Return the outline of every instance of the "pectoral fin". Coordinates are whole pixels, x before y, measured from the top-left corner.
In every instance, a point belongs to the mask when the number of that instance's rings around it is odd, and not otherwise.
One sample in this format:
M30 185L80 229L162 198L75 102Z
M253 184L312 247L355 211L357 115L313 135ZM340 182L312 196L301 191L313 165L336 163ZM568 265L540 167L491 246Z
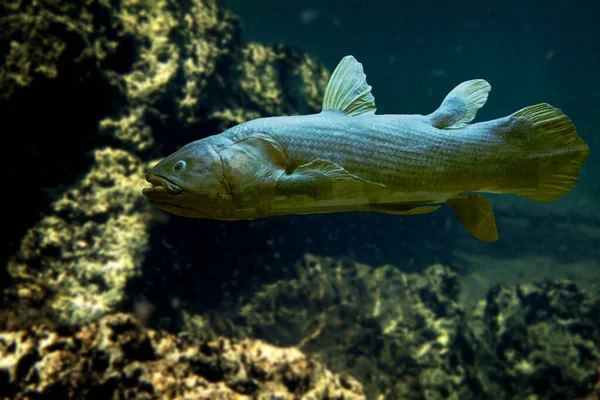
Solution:
M464 199L457 199L448 201L456 213L463 224L474 237L485 242L493 242L498 240L498 233L491 204L482 195L476 194L472 194Z
M308 196L318 200L331 199L348 199L363 196L367 196L377 190L385 188L384 185L369 181L352 174L337 164L327 160L318 159L300 166L291 173L280 176L276 190L277 196L288 196L299 195Z

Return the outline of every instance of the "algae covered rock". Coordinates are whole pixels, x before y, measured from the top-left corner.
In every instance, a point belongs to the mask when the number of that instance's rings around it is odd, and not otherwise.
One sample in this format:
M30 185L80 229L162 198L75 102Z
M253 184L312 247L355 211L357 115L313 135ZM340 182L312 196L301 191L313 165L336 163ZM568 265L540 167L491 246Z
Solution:
M22 121L28 129L43 127L47 129L59 128L51 124L61 122L60 138L69 138L75 134L71 128L80 128L79 122L117 139L132 149L143 152L151 147L159 134L173 135L173 129L183 130L226 114L244 120L260 115L286 114L297 113L300 101L310 110L318 110L328 77L328 72L312 58L282 46L272 46L243 42L238 18L216 0L195 0L183 3L172 0L112 0L72 3L47 0L30 4L14 1L2 2L0 42L3 46L0 61L0 103L8 118L17 119L25 113L54 119L43 121L38 120ZM54 107L53 100L58 93L71 106ZM31 98L45 106L37 109L25 103ZM88 111L74 116L74 111Z
M116 33L122 38L120 44L125 43L135 50L125 73L106 71L106 77L110 84L119 89L118 96L124 104L117 112L101 120L99 126L101 132L113 136L139 151L147 150L153 145L157 133L168 132L164 129L182 128L192 125L203 115L202 108L208 106L207 101L214 95L212 86L217 82L228 80L227 70L219 71L219 65L229 62L236 47L240 45L238 19L214 0L198 0L187 3L166 0L146 1L122 0L111 16Z
M0 4L0 116L14 142L5 156L4 184L20 195L7 198L6 208L20 216L12 225L3 257L10 262L8 274L0 276L2 288L11 284L11 298L34 299L37 305L52 297L51 308L75 323L91 320L123 303L125 285L140 271L150 236L146 202L140 192L145 183L144 171L161 156L190 141L214 134L236 123L273 113L292 114L318 106L327 82L328 72L310 57L282 46L269 46L242 41L239 20L216 0L195 0L183 3L172 0L112 0L69 2L47 0L30 3L11 1Z
M369 398L419 398L425 394L431 398L443 398L442 394L457 396L467 389L467 370L457 362L462 356L457 344L462 340L461 329L462 312L455 299L458 287L458 274L440 265L433 266L421 273L404 273L392 266L376 268L343 260L306 255L303 263L298 265L298 278L281 280L267 285L248 300L227 312L220 311L215 315L193 316L187 315L187 329L195 335L208 336L222 334L258 338L277 344L297 346L337 371L347 371L361 381Z
M27 232L21 243L19 250L8 262L8 271L15 285L7 290L8 295L22 307L49 307L62 322L80 323L94 319L118 307L124 299L124 289L129 279L138 274L148 245L150 217L148 206L138 193L138 182L143 178L146 165L134 156L122 150L107 148L94 151L95 164L74 188L65 191L52 205L52 213L44 218Z
M350 376L333 374L319 363L307 357L295 348L279 348L260 341L246 340L240 341L223 338L208 342L201 342L147 329L127 314L113 314L102 318L96 323L74 330L54 330L40 324L21 330L0 332L0 397L18 399L49 396L66 399L92 398L165 399L247 400L254 399L356 400L365 400L361 385Z
M39 213L49 211L54 187L76 184L78 176L89 170L92 164L87 154L97 148L109 146L129 151L147 162L158 158L193 140L214 134L234 124L273 113L288 114L318 110L329 73L311 57L282 46L271 46L243 42L239 20L217 0L194 0L182 3L174 0L107 0L76 2L44 0L35 2L6 1L0 4L0 117L11 140L11 150L4 155L3 183L20 195L7 197L6 208L19 213L20 217L12 226L11 236L1 256L8 258L19 246L20 237L38 220Z
M208 338L223 334L231 336L258 338L277 344L297 346L335 371L349 373L363 383L368 399L515 399L519 398L558 399L593 399L594 383L599 380L600 351L600 299L584 292L569 282L549 282L511 287L499 286L490 291L486 299L473 311L465 310L457 300L460 281L458 274L446 266L434 265L420 273L406 273L393 266L371 267L352 261L307 255L298 266L295 277L264 285L261 290L232 306L201 314L185 313L186 331L195 336Z
M583 398L594 392L594 384L599 380L600 350L600 299L584 292L567 280L519 285L512 287L500 285L493 288L470 316L468 325L473 333L474 354L476 367L473 371L483 390L496 398L526 398L571 399Z

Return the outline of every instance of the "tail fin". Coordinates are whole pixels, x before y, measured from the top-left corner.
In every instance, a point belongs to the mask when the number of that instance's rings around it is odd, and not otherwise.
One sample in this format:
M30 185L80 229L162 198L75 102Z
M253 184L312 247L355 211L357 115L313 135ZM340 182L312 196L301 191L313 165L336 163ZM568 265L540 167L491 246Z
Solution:
M519 171L514 171L515 175L521 175L513 181L519 184L511 190L502 190L538 201L553 201L568 193L577 183L579 171L589 156L589 148L585 141L579 137L572 122L562 111L544 103L527 107L512 114L509 118L514 123L508 124L512 128L503 133L510 147L515 145L520 148L521 162L517 162Z

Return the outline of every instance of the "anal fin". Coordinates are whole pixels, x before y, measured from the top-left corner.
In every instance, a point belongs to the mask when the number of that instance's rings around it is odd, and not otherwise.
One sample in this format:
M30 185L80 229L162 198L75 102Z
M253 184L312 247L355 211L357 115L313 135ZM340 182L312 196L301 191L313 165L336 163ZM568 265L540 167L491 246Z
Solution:
M448 202L452 207L467 230L476 238L485 242L493 242L498 240L498 232L492 207L488 200L480 194L469 194L467 198L450 200Z

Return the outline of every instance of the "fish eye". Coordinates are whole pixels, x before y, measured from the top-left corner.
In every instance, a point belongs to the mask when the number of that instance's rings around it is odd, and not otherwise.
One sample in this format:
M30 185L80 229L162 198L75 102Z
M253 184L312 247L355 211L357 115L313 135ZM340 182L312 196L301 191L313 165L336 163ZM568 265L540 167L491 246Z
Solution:
M173 169L175 171L180 171L186 168L186 162L183 160L179 160L174 164Z

